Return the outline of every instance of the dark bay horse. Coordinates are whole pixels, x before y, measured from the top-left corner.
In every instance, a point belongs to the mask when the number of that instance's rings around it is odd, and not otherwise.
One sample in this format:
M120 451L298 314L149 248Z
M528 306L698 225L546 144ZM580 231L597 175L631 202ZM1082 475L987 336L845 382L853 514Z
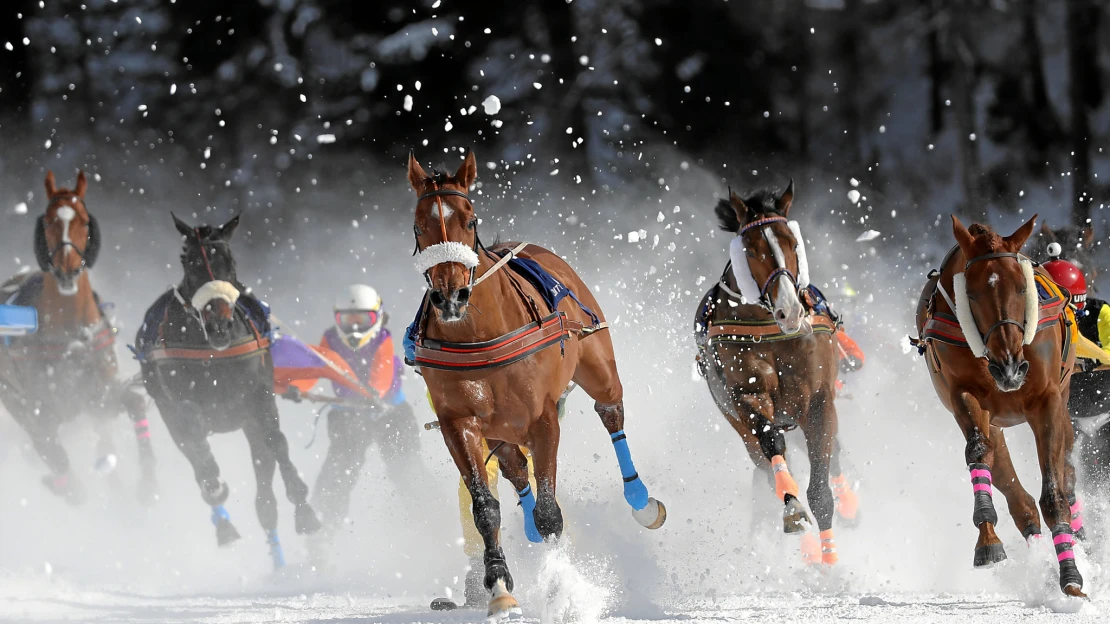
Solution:
M274 391L273 364L269 349L269 310L238 280L229 242L239 222L238 215L222 226L190 226L174 217L175 226L185 242L181 260L184 270L184 280L162 295L148 311L135 343L146 391L153 397L173 439L191 464L204 501L211 506L218 544L223 546L240 538L224 506L229 494L207 439L210 434L243 430L249 443L257 486L255 504L260 523L265 530L275 568L284 566L284 554L277 533L277 504L273 489L275 467L280 468L288 499L295 505L295 526L298 534L315 533L321 526L307 500L308 488L290 459L287 439L281 430Z
M438 172L428 175L410 153L407 176L418 197L415 210L416 264L430 286L420 316L405 337L413 342L413 358L427 382L443 438L473 499L473 517L484 542L485 587L490 591L489 614L497 617L520 609L511 593L514 585L500 543L500 506L488 487L482 443L484 437L495 451L504 475L514 486L526 513L532 514L537 530L546 539L556 539L562 534L563 520L556 498L557 453L560 435L558 402L572 380L595 400L595 410L611 437L624 481L624 493L638 523L653 530L665 521L665 507L649 495L634 466L624 431L623 390L615 363L614 349L599 306L589 289L562 258L539 246L510 243L485 249L478 238L478 219L467 190L476 182L477 168L474 153L469 153L454 176ZM546 291L559 294L550 310L543 293L517 269L546 277ZM538 490L533 494L521 445L531 450Z
M838 485L847 482L839 461L837 410L834 403L838 361L835 333L840 325L820 293L809 284L809 265L799 224L788 219L794 194L793 182L779 196L763 190L745 199L733 193L715 207L721 230L737 234L730 245L730 263L721 279L702 300L695 317L695 337L700 348L699 363L716 404L739 435L757 468L773 480L776 496L783 504L784 533L805 533L809 517L798 498L800 489L787 468L785 431L799 427L805 436L811 473L806 495L820 531L819 556L811 534L802 543L805 558L832 566L838 559L832 525L835 505L829 474L835 474Z
M73 471L59 436L60 426L83 412L94 414L102 436L98 450L102 463L114 459L110 433L106 429L107 421L125 410L131 417L137 438L141 471L139 498L148 503L154 500L156 489L154 463L144 399L117 380L118 365L114 349L116 330L102 313L98 299L92 288L88 270L95 265L102 245L99 225L85 205L86 176L80 171L74 191L57 187L51 171L44 178L48 202L45 213L36 219L34 250L41 272L20 275L0 286L0 301L37 308L40 327L36 334L17 338L0 339L0 401L29 435L34 447L51 472L42 481L53 492L73 504L83 501L85 491Z
M1093 253L1096 245L1093 227L1089 224L1083 227L1067 226L1056 228L1049 227L1045 221L1027 244L1030 260L1042 264L1056 257L1072 262L1083 271L1088 281L1089 287L1093 285L1099 274L1098 266L1094 261Z
M973 523L980 529L973 560L975 567L985 567L1007 559L1002 543L995 532L997 517L992 496L992 483L1005 495L1012 518L1028 541L1041 535L1041 523L1033 497L1020 485L1003 434L1003 428L1028 423L1034 435L1042 476L1040 510L1051 530L1059 565L1061 590L1068 595L1082 596L1083 580L1075 564L1069 500L1074 501L1075 472L1069 459L1075 437L1067 410L1074 359L1075 319L1068 306L1070 295L1057 287L1019 251L1033 232L1036 215L1006 238L977 223L967 228L953 215L952 226L957 245L926 284L917 312L918 345L922 348L937 395L956 420L967 441L964 454L970 473L974 498Z

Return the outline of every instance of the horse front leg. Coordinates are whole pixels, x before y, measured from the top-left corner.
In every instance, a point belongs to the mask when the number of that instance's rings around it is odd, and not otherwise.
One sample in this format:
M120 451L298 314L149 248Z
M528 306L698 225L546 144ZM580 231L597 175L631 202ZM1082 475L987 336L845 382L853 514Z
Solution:
M1002 542L994 531L998 520L993 498L991 470L995 459L994 448L989 438L990 426L990 416L970 393L962 392L951 402L955 407L955 416L966 437L965 458L970 474L974 498L973 523L979 530L980 535L975 547L973 562L974 567L988 567L1007 559Z
M275 458L285 486L287 498L295 507L295 529L297 534L313 534L323 528L308 500L308 487L290 458L288 441L280 427L280 418L274 395L267 390L258 393L254 400L258 406L252 417L256 419L252 426L257 427L260 436Z
M500 541L500 505L490 490L484 463L481 428L476 417L461 417L451 418L441 414L439 418L443 438L473 501L472 512L475 526L484 544L483 558L485 570L484 586L492 594L488 606L488 613L491 617L520 612L519 604L512 595L514 585Z
M1051 393L1045 415L1040 418L1029 417L1028 421L1034 433L1042 475L1042 491L1039 503L1046 522L1051 529L1060 572L1060 588L1068 596L1086 597L1082 591L1083 581L1075 562L1073 549L1074 535L1071 525L1072 512L1068 503L1068 454L1074 442L1074 432L1062 401L1057 395Z
M42 477L42 482L53 494L64 498L70 505L79 505L85 501L85 493L82 484L71 472L68 455L59 438L60 422L39 403L10 405L12 415L28 434L35 450L51 473Z
M556 540L561 536L564 526L563 516L556 498L557 476L557 454L561 433L557 415L557 408L555 404L551 404L544 410L544 414L532 424L529 434L533 441L531 450L533 457L537 490L536 506L533 513L537 530L543 539Z
M155 469L156 463L154 454L146 409L146 402L142 396L128 388L121 385L119 389L119 400L128 414L133 426L137 446L141 472L137 493L140 502L146 505L152 504L157 498L158 487Z
M732 425L745 437L754 438L763 456L770 464L770 469L773 476L776 497L783 503L783 522L784 532L788 534L802 533L812 521L799 500L799 487L789 471L785 458L786 446L784 432L772 422L774 411L774 404L769 394L763 392L742 394L737 404L737 419Z
M201 422L199 405L189 402L178 405L159 404L159 408L172 440L182 452L191 465L203 499L211 508L211 520L216 529L218 546L225 546L240 539L240 535L230 520L230 516L224 505L229 496L229 487L220 478L220 469L212 453L207 437L207 432Z

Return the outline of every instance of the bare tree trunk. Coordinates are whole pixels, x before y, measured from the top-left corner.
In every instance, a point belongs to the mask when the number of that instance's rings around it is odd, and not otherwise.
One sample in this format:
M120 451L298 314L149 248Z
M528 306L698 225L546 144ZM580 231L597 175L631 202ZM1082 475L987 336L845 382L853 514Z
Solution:
M930 110L931 132L934 137L940 134L944 127L944 103L943 92L945 81L945 64L941 40L941 16L943 11L942 0L922 0L928 9L927 19L928 23L927 45L928 55L928 71L930 79Z
M864 31L861 26L863 18L859 0L846 0L845 15L847 22L842 35L845 73L845 79L839 86L840 94L846 106L845 119L849 149L847 155L853 163L862 163L862 125L859 96L862 91L862 66L860 58L859 41Z
M976 82L974 53L963 32L961 16L954 16L953 27L949 37L952 63L952 97L957 129L957 139L961 155L961 172L965 198L965 212L972 221L983 223L987 222L986 202L982 192L982 170L978 148L978 132L976 116L975 94Z
M798 0L796 9L798 17L796 21L798 28L796 32L796 51L798 56L795 89L798 105L798 112L796 120L796 130L798 138L798 154L804 162L809 160L809 109L808 82L810 75L811 57L809 29L809 11L805 0Z
M1072 222L1077 226L1082 226L1089 222L1091 215L1090 205L1093 188L1091 183L1092 171L1090 152L1090 133L1089 110L1101 102L1101 86L1097 61L1098 48L1097 37L1100 9L1088 0L1069 0L1067 6L1067 35L1069 58L1069 97L1071 112L1070 138L1073 157L1072 187L1073 193Z

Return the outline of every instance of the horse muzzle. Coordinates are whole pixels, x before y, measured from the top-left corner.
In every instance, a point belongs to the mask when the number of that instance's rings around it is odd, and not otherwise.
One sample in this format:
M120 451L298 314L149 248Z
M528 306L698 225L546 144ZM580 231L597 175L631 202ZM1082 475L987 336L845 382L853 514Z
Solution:
M1030 367L1029 361L1008 355L1005 362L1001 363L992 358L988 359L988 370L995 382L998 389L1003 392L1013 392L1019 390L1023 385Z
M471 294L471 287L463 287L447 293L439 289L434 289L429 292L429 302L439 313L440 319L445 322L455 322L465 318Z
M231 344L233 327L235 321L233 308L230 303L223 299L212 299L201 311L202 318L209 346L218 351L224 350Z

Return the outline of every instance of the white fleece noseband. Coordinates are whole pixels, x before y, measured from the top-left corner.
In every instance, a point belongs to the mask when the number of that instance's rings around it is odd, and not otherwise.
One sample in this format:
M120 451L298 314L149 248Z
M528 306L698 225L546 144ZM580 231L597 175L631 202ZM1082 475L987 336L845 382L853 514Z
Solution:
M742 303L754 305L759 302L761 295L760 287L756 283L747 260L746 251L742 236L738 234L730 244L730 255L733 273L743 299ZM786 223L796 240L795 251L798 264L798 273L795 277L799 289L805 288L810 284L808 260L804 239L797 221L791 220ZM769 245L778 267L785 267L785 258L777 238L769 227L764 227L763 234Z
M477 267L479 260L477 253L472 249L462 243L453 241L448 241L429 246L415 254L415 266L418 272L425 273L434 266L445 263L458 263L469 269Z
M206 283L199 288L193 296L190 303L195 310L203 310L205 306L213 300L218 299L223 300L232 306L236 303L240 293L236 287L229 282L220 280L214 280Z
M987 356L987 348L979 331L972 312L967 291L966 277L963 271L953 276L953 288L956 301L956 315L965 339L974 355L982 358ZM1029 345L1035 340L1039 323L1039 305L1033 267L1031 261L1022 255L1017 258L1021 268L1026 285L1025 298L1025 320L1023 328L1023 345Z

